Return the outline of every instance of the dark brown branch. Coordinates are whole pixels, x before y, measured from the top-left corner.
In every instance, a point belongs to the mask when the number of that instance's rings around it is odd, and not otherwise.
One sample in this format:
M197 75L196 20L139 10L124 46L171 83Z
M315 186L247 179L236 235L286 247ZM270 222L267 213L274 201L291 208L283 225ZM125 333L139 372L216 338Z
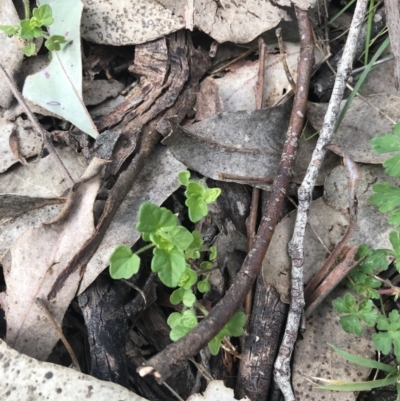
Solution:
M233 284L224 297L214 308L204 320L187 335L171 345L145 363L138 371L141 376L152 373L159 382L163 382L183 362L200 351L223 327L239 307L256 279L279 217L291 176L291 170L294 164L297 147L304 121L311 72L314 62L313 45L311 25L307 11L297 10L301 42L301 48L298 67L298 76L294 102L289 126L277 175L269 200L268 207L262 219L253 249L249 252Z

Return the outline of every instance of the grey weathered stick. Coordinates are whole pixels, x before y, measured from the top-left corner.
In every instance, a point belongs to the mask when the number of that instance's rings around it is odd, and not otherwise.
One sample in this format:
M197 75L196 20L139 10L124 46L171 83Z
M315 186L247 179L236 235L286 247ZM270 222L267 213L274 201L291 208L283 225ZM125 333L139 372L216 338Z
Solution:
M291 302L287 324L284 336L275 366L275 380L279 386L286 401L296 401L290 382L290 361L295 342L296 342L299 325L304 306L303 276L304 256L304 237L311 200L311 195L318 173L326 152L325 145L329 144L333 136L336 122L340 109L340 105L346 85L347 79L351 71L358 38L365 14L367 0L358 0L341 60L338 65L337 74L332 94L325 117L323 127L304 179L298 191L299 204L293 236L289 246L289 253L292 260L292 279Z

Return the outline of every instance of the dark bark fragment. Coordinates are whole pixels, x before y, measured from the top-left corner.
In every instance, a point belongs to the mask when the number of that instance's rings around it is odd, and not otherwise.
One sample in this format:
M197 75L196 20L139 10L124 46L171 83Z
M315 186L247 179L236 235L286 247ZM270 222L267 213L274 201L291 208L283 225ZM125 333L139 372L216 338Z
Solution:
M273 366L279 345L280 337L285 322L288 306L280 301L280 296L273 286L265 287L261 273L257 279L253 307L253 311L245 338L236 386L236 392L239 398L248 397L252 400L266 401L273 376Z

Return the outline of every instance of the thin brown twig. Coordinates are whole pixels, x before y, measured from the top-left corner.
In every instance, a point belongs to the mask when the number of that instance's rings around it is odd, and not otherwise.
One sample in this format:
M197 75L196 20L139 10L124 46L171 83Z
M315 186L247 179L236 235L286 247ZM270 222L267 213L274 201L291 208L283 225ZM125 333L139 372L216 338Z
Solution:
M293 91L295 91L296 85L296 84L292 76L288 66L285 54L285 50L282 38L282 30L283 29L279 28L275 30L278 42L278 44L281 56L281 60L287 79L290 84Z
M67 350L70 356L73 363L78 371L81 371L78 360L72 348L62 332L62 331L47 307L43 300L39 298L36 298L35 302L42 310L45 314L50 324L56 332L62 342Z
M6 82L31 122L36 131L38 132L42 139L42 143L46 148L52 156L56 162L64 178L68 183L69 186L73 186L74 182L68 170L62 161L48 137L46 131L42 127L37 119L30 109L16 85L13 81L9 76L7 72L4 68L0 62L0 72Z
M258 78L255 86L256 108L258 110L262 109L264 102L264 83L265 71L266 51L267 47L261 35L258 40L259 50L259 59ZM253 188L250 214L246 221L246 226L248 242L248 253L252 249L256 233L256 228L258 211L258 207L260 195L260 188ZM254 288L252 287L247 293L244 306L244 311L248 317L251 315ZM249 322L248 318L244 329L245 333ZM240 340L244 341L244 335Z
M260 177L244 176L226 173L219 173L218 176L221 179L226 179L242 181L248 182L259 183L272 183L274 182L274 178L267 177L267 178Z
M292 168L294 164L298 143L304 122L311 71L314 61L311 25L307 12L296 8L296 13L299 23L301 43L301 49L298 64L298 77L294 102L281 160L279 164L276 178L269 199L268 205L261 222L253 248L248 254L233 284L229 289L224 297L212 310L193 330L176 342L172 344L138 368L138 372L142 376L153 374L158 382L163 382L186 360L197 353L218 333L229 320L234 313L240 306L259 273L263 259L270 243L285 197L290 180Z

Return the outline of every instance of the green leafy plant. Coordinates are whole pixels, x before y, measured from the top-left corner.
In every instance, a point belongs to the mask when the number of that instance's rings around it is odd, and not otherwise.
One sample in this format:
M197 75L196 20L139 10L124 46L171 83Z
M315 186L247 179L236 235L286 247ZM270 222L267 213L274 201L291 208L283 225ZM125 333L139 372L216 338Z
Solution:
M385 355L393 352L399 365L400 361L400 316L398 310L393 310L386 316L381 298L382 294L391 295L396 299L400 296L400 288L394 286L387 280L380 279L376 274L388 268L388 258L392 259L396 268L400 273L400 189L386 182L373 185L374 193L370 199L371 203L377 206L382 213L391 212L388 219L389 223L396 226L396 231L389 232L389 240L393 249L383 249L373 250L364 244L360 245L356 258L361 262L347 277L347 286L357 292L361 298L358 302L353 295L348 294L333 301L333 307L341 315L340 323L345 332L361 335L363 330L363 323L371 327L376 326L377 332L371 335L375 349ZM337 353L346 359L359 365L380 370L386 373L385 379L366 382L350 382L317 378L330 384L318 388L341 391L355 391L366 390L391 384L396 384L398 395L397 400L400 401L400 373L397 368L384 364L355 356L340 350L332 346ZM391 133L373 138L370 142L374 152L381 154L392 152L397 152L383 162L387 175L400 178L400 124L396 124ZM381 311L374 305L373 300L379 300L381 305ZM381 288L382 284L386 284L386 288Z
M50 26L54 21L52 14L52 10L50 6L45 3L37 8L34 8L32 12L32 16L29 15L29 6L26 10L26 19L21 20L19 25L0 25L0 29L9 36L17 36L23 39L27 42L23 49L25 55L29 57L35 54L36 46L31 40L42 37L46 39L45 44L46 48L50 51L56 51L60 50L62 44L68 42L62 35L54 35L50 36L41 28Z
M171 288L177 288L170 294L170 301L172 305L182 304L182 311L172 313L166 321L171 328L170 337L174 342L193 329L198 323L197 310L205 317L208 312L197 299L196 290L200 293L204 293L212 289L208 280L212 268L217 257L217 251L216 246L206 247L198 231L191 232L179 224L178 218L169 210L147 201L140 206L136 228L142 235L142 240L150 243L134 253L129 247L122 245L115 248L110 258L110 276L115 279L128 279L138 272L140 267L140 254L152 248L151 270L156 273L163 284ZM190 174L187 170L179 174L180 183L186 187L185 195L189 218L193 223L198 221L208 214L208 205L216 201L221 192L221 189L208 189L204 183L190 179ZM246 317L243 312L237 312L221 331L209 344L210 351L214 354L218 353L222 342L226 336L242 336ZM204 253L209 257L200 263L196 262Z

